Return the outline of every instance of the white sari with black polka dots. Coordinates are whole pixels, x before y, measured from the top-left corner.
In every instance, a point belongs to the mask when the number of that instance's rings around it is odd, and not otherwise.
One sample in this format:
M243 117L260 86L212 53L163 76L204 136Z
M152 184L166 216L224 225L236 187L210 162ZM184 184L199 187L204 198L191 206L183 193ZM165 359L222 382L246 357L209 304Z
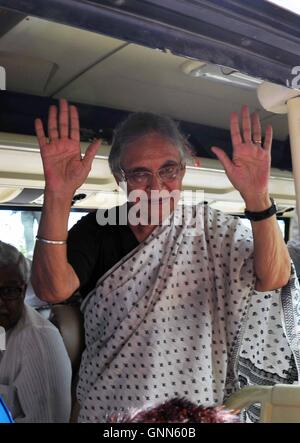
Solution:
M261 341L266 329L266 320L261 325L254 323L252 305L256 303L259 319L263 311L259 307L259 293L254 292L255 278L253 267L253 245L251 232L241 223L238 217L227 216L204 205L186 207L183 224L176 223L180 206L170 218L171 226L158 226L147 239L103 276L83 304L85 319L86 345L81 364L77 395L81 407L79 422L104 422L108 415L130 408L141 407L148 403L160 402L176 396L185 397L201 405L222 404L225 397L243 385L251 384L251 374L257 366L256 350L261 350L262 370L266 369L267 361L262 359L268 354L269 348L261 349ZM190 228L195 216L201 218L202 227L197 236L191 234ZM280 346L283 354L291 359L291 352L286 339ZM265 304L269 306L271 294L261 293ZM253 333L258 335L254 350L250 349ZM279 309L275 310L275 322L281 323ZM275 291L279 305L280 291Z

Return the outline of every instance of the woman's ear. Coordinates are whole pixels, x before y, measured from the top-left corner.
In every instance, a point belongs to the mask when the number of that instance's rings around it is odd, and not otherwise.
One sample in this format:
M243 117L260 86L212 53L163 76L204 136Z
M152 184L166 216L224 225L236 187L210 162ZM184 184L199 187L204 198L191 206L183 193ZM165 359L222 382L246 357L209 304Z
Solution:
M199 157L195 156L193 158L194 162L194 166L196 167L200 167L201 165L201 161Z
M200 167L201 163L200 158L196 156L192 148L188 143L187 145L186 143L185 148L189 154L192 159L193 159L194 167Z

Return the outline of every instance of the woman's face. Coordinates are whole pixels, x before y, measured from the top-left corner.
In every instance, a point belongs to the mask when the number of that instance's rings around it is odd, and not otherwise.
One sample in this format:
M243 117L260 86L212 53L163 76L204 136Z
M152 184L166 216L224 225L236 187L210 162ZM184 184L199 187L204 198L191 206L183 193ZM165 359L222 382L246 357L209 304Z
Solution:
M121 166L127 177L127 194L130 198L130 193L140 191L147 201L148 213L158 217L161 222L163 211L172 212L178 201L182 187L182 182L185 172L185 168L181 161L181 157L178 148L169 141L158 134L154 133L142 137L126 147L126 150L121 159ZM116 176L117 181L120 182L120 177ZM134 202L139 201L134 198Z

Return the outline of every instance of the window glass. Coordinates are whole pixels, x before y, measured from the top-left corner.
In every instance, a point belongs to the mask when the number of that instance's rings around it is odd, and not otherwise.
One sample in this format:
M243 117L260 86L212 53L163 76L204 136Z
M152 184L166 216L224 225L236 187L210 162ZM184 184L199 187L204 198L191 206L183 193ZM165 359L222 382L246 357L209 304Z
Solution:
M278 223L283 236L285 239L285 221L281 219L276 221L278 222ZM241 218L242 223L248 227L251 231L251 224L250 220L243 218Z
M37 233L38 225L40 219L41 213L40 211L28 210L0 210L0 240L14 246L24 254L27 258L32 259L33 252L35 241L35 237ZM69 218L68 229L69 229L88 212L71 212Z

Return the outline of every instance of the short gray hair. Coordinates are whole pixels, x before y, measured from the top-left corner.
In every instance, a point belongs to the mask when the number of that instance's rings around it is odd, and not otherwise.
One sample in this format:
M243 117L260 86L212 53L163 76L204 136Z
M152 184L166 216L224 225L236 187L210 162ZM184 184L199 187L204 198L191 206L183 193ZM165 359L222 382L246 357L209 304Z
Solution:
M181 156L181 160L184 161L191 155L191 148L186 138L180 131L176 123L169 117L146 112L138 112L129 115L123 122L117 126L115 130L111 149L108 160L110 168L112 172L120 172L121 165L120 162L121 156L127 146L143 136L153 133L157 133L158 134L176 146Z
M0 241L0 269L9 266L15 266L18 270L25 284L29 283L30 275L30 263L20 251L13 246L4 242Z

